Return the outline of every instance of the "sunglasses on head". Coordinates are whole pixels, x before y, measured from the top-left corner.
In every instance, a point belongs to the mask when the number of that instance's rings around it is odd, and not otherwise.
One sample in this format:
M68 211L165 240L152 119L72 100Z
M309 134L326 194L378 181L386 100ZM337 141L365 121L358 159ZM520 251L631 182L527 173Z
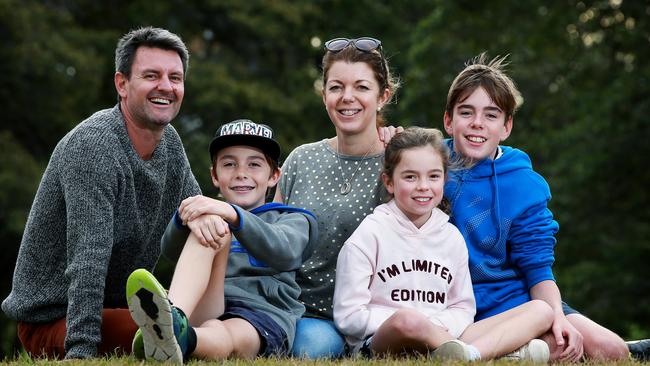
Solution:
M345 38L335 38L326 42L325 45L325 49L331 52L337 52L341 51L346 48L351 44L358 50L365 52L370 52L374 50L379 50L381 53L381 42L377 39L369 37L362 37L360 38L351 39Z
M381 60L382 70L386 79L388 76L388 69L380 40L370 37L362 37L353 39L343 38L335 38L325 42L325 49L330 52L336 53L342 51L352 44L357 50L369 53L375 50L378 50Z

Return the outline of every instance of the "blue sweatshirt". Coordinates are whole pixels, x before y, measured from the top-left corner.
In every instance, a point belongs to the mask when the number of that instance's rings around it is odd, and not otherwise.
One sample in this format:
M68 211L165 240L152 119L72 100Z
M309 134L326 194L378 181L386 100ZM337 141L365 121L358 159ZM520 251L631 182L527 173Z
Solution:
M480 320L510 309L530 300L529 289L543 280L554 280L552 269L554 258L555 235L559 227L547 205L551 197L549 187L544 178L534 171L529 157L524 151L502 145L502 155L496 160L486 159L467 169L449 170L449 179L445 187L445 195L452 205L451 221L460 230L468 246L470 270L477 307L476 321ZM453 141L447 140L453 158Z

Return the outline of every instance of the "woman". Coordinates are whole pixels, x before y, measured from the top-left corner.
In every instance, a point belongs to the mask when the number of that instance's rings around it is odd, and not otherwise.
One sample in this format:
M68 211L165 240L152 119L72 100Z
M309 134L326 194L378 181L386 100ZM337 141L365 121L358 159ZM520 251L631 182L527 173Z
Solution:
M276 201L304 208L316 214L319 224L319 242L311 258L304 263L298 275L298 282L302 290L301 299L306 307L305 316L298 322L295 342L292 352L294 356L312 358L337 357L343 354L345 341L334 325L332 307L336 261L341 246L365 217L381 202L382 194L380 178L384 148L380 133L387 132L391 136L395 131L378 130L383 124L381 111L395 93L398 85L392 77L379 40L366 37L355 39L336 38L325 43L326 52L322 60L323 78L323 102L336 131L335 137L297 147L285 161Z

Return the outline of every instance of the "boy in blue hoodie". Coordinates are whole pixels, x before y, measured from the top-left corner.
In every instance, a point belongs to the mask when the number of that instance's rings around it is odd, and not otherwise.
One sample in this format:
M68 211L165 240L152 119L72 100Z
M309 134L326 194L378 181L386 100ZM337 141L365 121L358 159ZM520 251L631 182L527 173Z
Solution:
M295 280L296 271L311 254L313 245L317 238L317 224L312 214L307 211L276 203L264 203L269 189L275 186L280 176L279 164L280 148L268 126L245 120L236 120L220 127L210 145L212 181L226 202L197 195L184 200L169 224L161 242L163 255L178 262L168 294L152 275L143 269L133 272L127 281L127 299L132 316L141 330L134 340L134 353L143 350L146 358L180 364L190 356L206 359L245 358L287 354L293 342L296 321L303 315L304 307L298 300L300 289Z
M451 137L448 143L453 155L463 166L457 170L449 170L450 178L443 192L452 204L452 220L464 236L469 250L469 264L477 306L474 331L487 327L512 313L521 311L521 305L531 301L542 300L552 308L553 318L551 330L541 338L550 346L551 360L577 361L583 358L613 360L627 359L629 353L626 343L613 332L599 325L563 303L552 272L554 257L555 235L559 227L547 205L551 197L550 190L544 178L534 171L528 155L519 149L499 145L512 131L514 114L523 100L513 81L504 73L505 57L498 57L488 62L485 54L481 54L466 66L454 80L449 90L444 118L444 128Z

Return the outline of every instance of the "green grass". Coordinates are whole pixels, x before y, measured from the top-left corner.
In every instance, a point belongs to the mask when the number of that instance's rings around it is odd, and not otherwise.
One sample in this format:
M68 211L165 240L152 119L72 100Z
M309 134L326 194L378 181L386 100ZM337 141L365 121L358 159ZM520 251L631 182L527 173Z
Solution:
M282 366L286 365L305 366L401 366L428 365L443 365L441 363L422 358L369 360L363 359L346 359L333 361L317 360L304 360L289 358L261 358L254 360L202 361L191 361L187 365L212 365L235 366ZM156 362L146 362L138 360L132 357L120 357L116 356L91 360L76 360L65 362L53 360L32 360L26 354L22 354L14 359L7 359L1 362L0 365L56 365L61 366L61 364L69 365L92 366L119 365L135 366L136 365L164 365ZM503 361L490 361L484 362L474 363L474 365L481 366L485 365L496 366L533 365L532 363L513 362ZM604 362L600 363L594 362L583 363L582 365L632 366L638 366L648 364L648 363L643 364L631 361L623 362ZM445 363L445 365L460 365L463 363Z

